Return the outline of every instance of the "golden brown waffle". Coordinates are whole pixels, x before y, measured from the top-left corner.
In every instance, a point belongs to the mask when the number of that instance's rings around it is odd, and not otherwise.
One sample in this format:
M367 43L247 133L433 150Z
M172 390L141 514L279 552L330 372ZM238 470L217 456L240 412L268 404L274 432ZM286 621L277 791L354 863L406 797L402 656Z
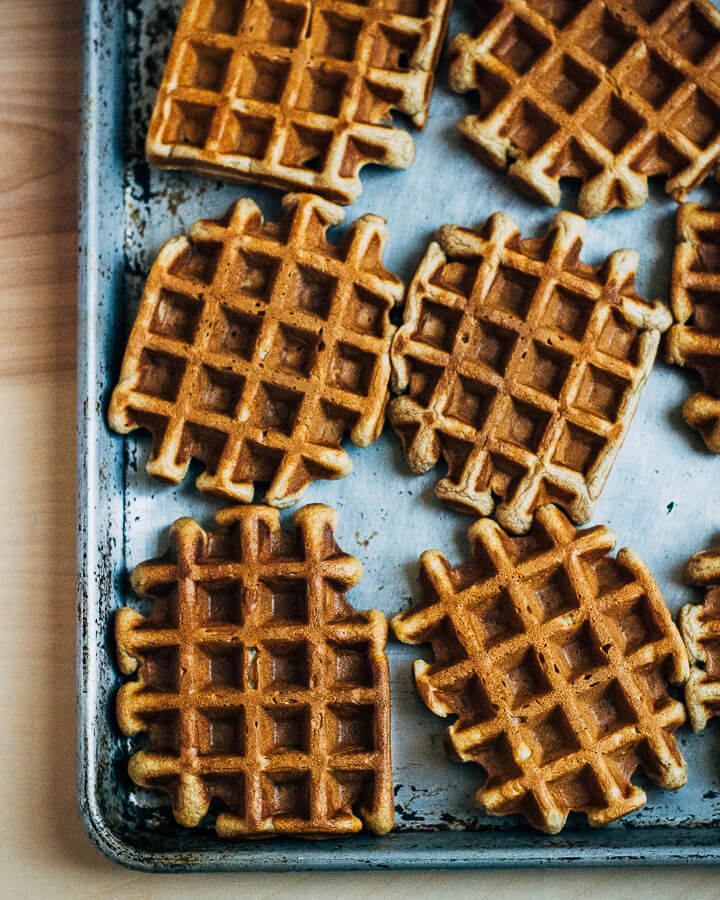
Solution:
M361 194L360 168L369 163L405 169L414 159L414 145L408 133L392 124L392 109L408 115L419 129L425 125L434 77L449 14L450 0L245 0L187 0L179 23L154 110L147 139L147 158L152 164L172 168L186 168L232 181L252 181L276 187L308 189L347 204Z
M700 206L696 204L685 204L678 209L676 220L677 245L674 256L671 289L672 308L677 322L669 332L666 347L667 361L698 370L702 378L704 390L691 396L683 405L683 415L686 421L700 432L708 448L715 453L720 453L720 210Z
M522 814L539 830L557 834L571 811L585 812L591 825L602 825L644 805L647 795L630 781L638 766L662 788L676 789L686 782L686 767L672 734L685 719L684 705L668 696L667 684L686 680L689 666L683 644L651 574L633 550L622 549L614 559L608 555L616 540L606 526L577 531L556 506L539 509L530 536L512 539L491 519L477 520L469 530L473 562L453 569L441 553L428 550L420 560L423 601L392 619L392 627L401 642L433 644L434 664L418 660L413 664L417 688L426 705L438 716L458 716L448 730L451 747L460 760L481 764L488 777L476 796L476 803L491 815Z
M179 519L171 530L169 552L137 567L131 579L135 591L152 599L152 611L146 618L127 606L116 614L116 636L119 665L125 676L138 672L137 680L122 685L117 697L117 720L126 736L146 732L149 748L137 751L128 764L130 776L139 785L164 791L171 797L174 816L179 824L193 828L207 813L213 798L221 802L215 830L222 837L261 836L276 833L315 835L357 832L363 824L352 812L355 805L368 828L385 834L393 825L388 664L384 652L388 623L378 611L355 612L344 593L362 578L361 563L339 550L333 536L337 515L329 506L309 505L295 512L295 533L280 530L278 511L260 506L224 509L217 514L218 528L208 534L192 519Z
M147 471L177 484L184 478L191 458L201 459L207 469L196 479L199 490L245 503L253 499L253 481L270 481L266 502L281 507L295 503L314 479L343 477L351 471L351 461L339 444L347 430L355 444L367 447L382 429L388 396L390 340L394 329L389 320L389 308L403 297L403 284L383 267L381 257L387 234L383 218L367 214L355 221L342 245L331 245L325 230L343 219L343 209L312 195L287 195L283 201L287 216L279 223L264 225L259 208L249 199L234 203L223 220L195 222L188 237L175 237L163 247L151 271L109 409L110 426L123 434L143 426L155 439Z
M707 588L704 603L700 605L689 604L682 608L679 615L679 626L692 664L690 675L685 687L685 699L689 719L694 731L699 732L704 728L710 718L720 715L720 547L696 554L689 559L685 572L688 582Z
M679 202L715 169L720 155L720 14L708 0L510 0L481 2L478 35L459 34L450 44L450 85L457 92L478 91L479 111L463 119L458 128L483 161L498 168L504 168L523 191L544 203L559 204L561 177L582 178L579 211L592 218L614 207L637 208L647 200L649 175L666 175L666 190Z
M476 230L445 225L439 232L439 243L431 243L409 288L403 324L394 338L391 352L396 390L409 392L390 403L389 420L402 439L409 465L416 474L426 472L444 457L449 473L435 486L438 497L467 512L491 515L498 496L497 520L516 534L529 529L535 508L546 502L557 502L580 524L588 520L624 438L656 354L661 332L671 324L670 312L660 304L644 301L632 287L639 258L633 250L618 250L600 267L591 267L578 260L585 231L585 220L566 212L556 215L545 239L522 239L512 218L499 212Z

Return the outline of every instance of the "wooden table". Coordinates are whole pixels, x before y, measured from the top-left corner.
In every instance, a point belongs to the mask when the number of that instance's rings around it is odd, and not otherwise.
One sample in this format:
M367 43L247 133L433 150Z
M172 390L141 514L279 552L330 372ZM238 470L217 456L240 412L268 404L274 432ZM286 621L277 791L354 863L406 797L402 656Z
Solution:
M0 631L0 713L5 724L0 733L0 809L6 824L0 828L0 897L235 897L242 894L269 898L307 891L311 897L400 897L443 896L512 897L532 891L532 897L627 896L717 897L720 887L715 869L624 870L463 873L378 873L227 876L153 876L125 871L104 859L83 834L75 803L75 375L77 110L79 93L80 0L3 0L0 41L0 384L3 430L0 493L3 507L1 553L7 621Z

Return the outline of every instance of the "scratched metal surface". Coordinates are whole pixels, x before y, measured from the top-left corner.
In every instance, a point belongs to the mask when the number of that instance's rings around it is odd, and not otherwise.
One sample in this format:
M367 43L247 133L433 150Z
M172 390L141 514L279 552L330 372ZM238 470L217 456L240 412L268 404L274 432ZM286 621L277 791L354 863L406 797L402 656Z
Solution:
M184 174L149 171L141 151L152 104L181 0L87 0L81 216L79 403L78 785L81 810L89 835L109 856L126 865L156 870L338 868L694 862L720 860L720 732L714 723L699 737L684 728L677 735L690 769L689 783L677 793L663 792L638 775L649 796L646 807L612 826L595 831L574 815L560 837L539 835L518 819L493 820L480 814L471 801L482 774L473 766L448 763L443 752L444 723L421 704L413 689L410 666L418 650L390 641L388 648L391 675L396 828L385 838L363 835L332 842L281 841L222 843L208 824L189 832L176 826L163 798L132 786L125 768L134 743L121 737L113 721L112 702L119 683L109 629L114 610L125 603L137 604L127 578L134 565L164 549L169 524L178 516L191 514L208 526L221 503L199 496L192 475L176 489L151 481L145 472L150 438L111 436L104 421L107 403L145 277L160 246L172 235L185 232L196 218L219 216L237 196L252 196L270 219L279 213L279 194L270 190L230 187ZM671 609L701 597L681 584L680 573L687 556L718 538L720 460L706 453L699 438L680 420L679 407L693 386L690 376L659 363L653 372L593 520L615 528L619 546L632 545L649 564ZM325 502L339 509L338 543L362 561L366 575L349 597L357 608L378 608L390 616L416 596L416 562L423 549L441 548L454 563L465 559L468 518L440 507L431 489L439 473L412 478L403 461L398 441L388 428L370 450L348 446L355 470L346 480L314 483L305 500ZM347 212L347 223L368 210L387 217L391 236L385 262L407 282L432 232L444 222L475 224L499 209L513 214L527 235L541 233L554 213L519 196L504 177L475 163L460 142L454 126L472 102L449 92L445 67L441 63L428 126L422 135L414 134L418 158L406 173L365 168L363 195ZM667 297L674 205L655 183L648 204L635 213L614 212L589 224L583 258L594 264L620 246L640 250L639 289L648 297ZM463 28L469 14L462 2L452 16L450 35ZM577 194L569 189L562 206L573 210ZM712 197L711 187L696 191L698 200Z

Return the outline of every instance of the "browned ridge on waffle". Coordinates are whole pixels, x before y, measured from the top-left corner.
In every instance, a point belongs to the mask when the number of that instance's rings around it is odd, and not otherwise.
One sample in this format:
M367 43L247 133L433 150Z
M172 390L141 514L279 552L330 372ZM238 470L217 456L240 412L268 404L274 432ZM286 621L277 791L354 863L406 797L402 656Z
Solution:
M683 415L686 421L700 432L708 448L715 453L720 453L720 208L710 208L688 203L678 209L676 220L677 245L674 256L671 289L671 302L677 324L672 327L668 335L665 354L668 361L697 370L702 377L704 390L691 396L683 405Z
M414 665L417 688L426 705L438 716L458 716L448 730L451 747L460 759L482 765L488 777L476 797L478 805L490 815L522 814L537 828L552 834L561 831L570 811L585 812L591 825L602 825L644 805L647 794L630 781L638 766L661 787L675 789L686 783L686 767L672 733L686 720L683 705L669 696L666 683L682 682L688 677L688 662L683 643L650 573L634 551L623 548L614 559L608 555L616 540L606 526L577 531L556 506L541 507L529 537L510 537L491 519L478 520L469 530L473 562L454 569L439 551L424 552L420 564L423 598L415 607L396 616L391 623L398 638L407 643L430 642L435 657L432 665L418 659Z
M696 554L689 559L685 572L688 582L707 588L703 605L688 604L680 610L679 625L692 664L690 675L685 688L685 698L689 719L694 731L700 732L711 718L720 715L720 546L710 550Z
M218 529L207 533L192 519L179 519L170 531L170 549L163 557L143 563L133 573L132 584L137 593L153 600L148 617L126 607L116 614L117 655L122 673L138 677L122 686L117 697L117 720L126 736L146 732L149 748L137 751L128 764L130 776L139 785L164 791L170 796L175 818L182 826L195 827L207 813L213 800L219 801L216 831L222 837L261 836L276 833L316 835L357 832L363 825L352 810L356 805L367 827L381 834L392 828L393 812L388 664L384 652L388 623L378 611L355 612L344 593L362 578L361 563L338 549L334 536L337 514L327 506L308 505L295 513L295 532L281 531L277 509L259 506L224 509L217 514Z
M355 221L341 245L328 244L325 229L342 221L343 209L313 195L287 195L283 201L287 216L279 223L264 224L258 207L248 199L235 202L223 220L196 222L188 237L175 237L163 247L150 273L108 412L111 427L123 434L141 426L151 432L155 441L146 471L177 484L185 477L191 458L202 460L206 468L196 481L200 490L244 503L253 500L254 481L270 481L265 501L280 508L295 503L316 478L340 478L351 471L350 458L339 444L348 430L355 445L368 446L382 430L388 396L390 342L393 331L388 310L403 297L403 284L382 266L382 251L388 235L382 218L367 214Z
M172 168L184 167L228 180L254 181L274 187L309 189L338 202L350 203L361 193L360 168L369 163L405 169L414 159L414 145L408 133L392 124L393 109L405 114L421 129L426 121L433 82L451 4L450 0L187 0L166 66L147 137L147 158L152 164Z
M456 92L477 91L479 110L463 119L458 128L484 162L499 168L509 167L509 174L522 190L544 203L559 204L561 177L582 178L579 211L589 217L601 215L613 207L638 208L648 199L648 176L666 175L666 190L679 202L717 168L720 155L720 12L705 0L489 0L478 4L480 21L477 35L459 34L450 44L450 85Z
M445 225L427 251L409 287L403 324L394 338L391 353L395 389L409 393L390 402L389 420L402 439L410 467L416 473L426 472L444 457L449 473L436 485L436 494L450 505L475 514L490 515L499 496L496 518L506 529L519 533L529 530L535 508L550 501L560 504L579 524L588 520L621 445L657 352L661 332L670 326L671 315L663 305L643 300L633 288L638 258L633 250L616 250L602 266L592 267L579 261L586 222L569 212L556 215L545 239L522 239L511 217L498 212L477 230Z

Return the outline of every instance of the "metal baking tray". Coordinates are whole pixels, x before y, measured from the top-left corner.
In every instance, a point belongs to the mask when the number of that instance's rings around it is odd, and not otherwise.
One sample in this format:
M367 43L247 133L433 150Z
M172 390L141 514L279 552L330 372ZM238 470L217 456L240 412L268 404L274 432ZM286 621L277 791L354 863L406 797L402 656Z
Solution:
M410 663L419 651L391 640L388 647L392 684L392 739L397 827L385 838L364 834L331 841L279 840L222 842L209 825L187 831L174 824L169 808L157 794L135 788L126 773L132 743L121 736L114 722L113 702L120 680L114 661L110 626L114 609L135 602L127 577L134 566L164 548L168 527L179 515L191 515L208 526L220 504L197 493L192 475L177 489L154 482L144 473L150 439L112 435L106 424L106 407L147 271L162 244L201 217L217 217L239 195L255 198L269 219L278 216L279 192L230 186L184 174L149 170L143 159L143 137L182 0L86 0L80 236L78 550L78 787L80 807L88 834L110 858L133 867L157 871L459 867L712 862L720 860L720 731L714 724L697 737L685 725L677 736L691 773L686 787L672 794L636 776L649 795L647 806L611 826L593 830L576 814L559 837L542 836L517 818L491 819L475 809L472 798L483 774L477 767L447 762L443 747L444 722L430 713L415 694ZM619 546L632 545L650 566L672 611L700 595L681 584L681 569L688 556L717 539L720 522L720 460L706 452L700 438L680 420L680 405L693 387L692 376L658 362L592 520L615 528ZM413 478L405 465L397 438L388 428L369 450L348 446L355 471L340 482L315 482L305 500L329 503L339 510L338 543L362 561L366 575L349 597L355 606L394 614L416 594L417 561L423 549L441 548L455 564L468 557L465 533L471 519L442 507L431 491L439 473ZM347 210L347 223L369 210L386 216L391 234L385 263L408 282L432 233L445 222L473 225L499 209L514 215L525 235L542 234L554 211L522 199L505 177L476 163L461 143L454 124L472 107L472 100L449 92L445 63L441 63L426 130L415 133L416 163L404 173L366 167L361 198ZM594 264L618 247L635 247L642 255L637 285L645 296L667 298L675 206L657 182L643 210L611 213L589 224L583 258ZM469 26L471 11L459 0L450 24L450 35ZM574 210L578 191L573 185L564 192L562 207ZM693 196L707 200L713 188L705 187Z

